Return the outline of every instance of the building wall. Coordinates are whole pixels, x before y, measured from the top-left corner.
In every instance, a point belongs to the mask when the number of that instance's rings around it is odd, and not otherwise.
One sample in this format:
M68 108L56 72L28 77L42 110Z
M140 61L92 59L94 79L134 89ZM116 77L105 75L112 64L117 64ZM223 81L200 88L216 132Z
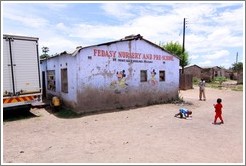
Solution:
M201 77L202 78L206 81L209 82L211 82L213 77L213 73L212 68L206 68L202 70Z
M224 77L225 76L225 72L224 69L218 68L219 67L214 67L212 68L213 72L213 78L216 77Z
M45 73L46 85L46 90L47 98L51 98L53 96L59 96L62 101L62 103L68 106L73 108L76 107L77 99L77 94L76 96L77 90L77 73L76 68L77 70L76 63L76 57L71 56L67 55L62 55L46 60L48 61L44 60L41 65L41 70L46 72ZM68 92L62 92L61 82L61 69L65 69L66 68L67 69L68 83ZM54 82L55 80L55 89L49 88L48 79L49 81L48 74L46 74L50 71L54 71L55 77Z
M93 46L81 49L79 53L75 56L64 56L64 55L49 59L47 68L50 70L54 69L57 73L56 82L56 92L48 91L50 93L60 96L64 102L73 108L76 112L80 113L98 111L106 109L125 108L137 106L142 106L164 102L174 99L177 99L179 87L179 59L148 43L143 40L134 40L130 41L119 42L98 46ZM68 94L61 92L60 70L65 64L67 62L68 75L69 79L68 86ZM141 70L145 70L147 73L147 81L141 82L140 76ZM159 81L160 72L165 71L165 81ZM131 52L131 58L128 57Z
M224 76L229 79L233 80L234 79L234 75L232 71L228 70L225 69L224 72Z
M243 84L243 72L241 72L236 76L238 76L237 79L237 84Z
M215 66L216 67L206 68L202 69L202 78L206 79L205 80L210 82L211 81L216 77L225 77L225 70Z
M89 111L99 110L103 108L122 108L156 103L169 100L178 96L179 78L178 69L179 65L179 61L178 59L143 41L139 40L132 41L128 41L112 44L107 46L105 45L83 49L77 57L78 71L78 103L79 113L82 110L91 110ZM140 82L140 70L147 70L147 82ZM134 53L136 56L132 60L137 62L130 62L131 59L122 57L122 52L127 53ZM159 81L159 71L161 70L165 71L165 76L166 80L162 82ZM153 55L169 56L173 57L172 60L158 60L159 57ZM117 73L123 72L124 71L125 77L121 78L117 78ZM113 53L111 57L103 56L103 52ZM151 73L155 69L156 75L152 78Z

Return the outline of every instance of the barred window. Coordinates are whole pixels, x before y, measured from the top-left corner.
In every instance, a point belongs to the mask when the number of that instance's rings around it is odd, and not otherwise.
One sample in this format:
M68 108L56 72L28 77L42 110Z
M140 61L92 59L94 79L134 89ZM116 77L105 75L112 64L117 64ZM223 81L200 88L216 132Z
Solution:
M65 93L68 93L68 81L67 68L63 68L65 69L61 69L61 91Z
M141 70L140 73L140 82L147 82L147 70Z
M47 89L52 91L56 91L56 87L55 76L55 70L48 70L47 73Z
M165 71L159 71L159 79L160 83L161 81L165 81Z

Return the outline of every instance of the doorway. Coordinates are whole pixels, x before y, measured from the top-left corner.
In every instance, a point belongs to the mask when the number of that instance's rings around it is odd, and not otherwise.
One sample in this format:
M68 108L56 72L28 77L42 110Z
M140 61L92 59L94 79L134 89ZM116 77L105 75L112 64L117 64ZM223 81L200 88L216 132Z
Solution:
M43 89L42 98L45 99L46 97L46 81L45 77L46 79L45 75L45 71L42 71L42 91Z

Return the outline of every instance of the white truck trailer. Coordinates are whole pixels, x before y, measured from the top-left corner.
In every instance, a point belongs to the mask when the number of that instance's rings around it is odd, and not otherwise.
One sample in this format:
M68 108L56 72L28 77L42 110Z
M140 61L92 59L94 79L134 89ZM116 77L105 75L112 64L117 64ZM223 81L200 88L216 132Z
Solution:
M32 37L9 35L4 34L2 44L3 42L3 69L2 67L3 75L3 87L2 91L3 103L3 110L6 110L15 108L24 107L30 110L31 107L42 101L42 95L41 82L39 57L38 48L38 38Z

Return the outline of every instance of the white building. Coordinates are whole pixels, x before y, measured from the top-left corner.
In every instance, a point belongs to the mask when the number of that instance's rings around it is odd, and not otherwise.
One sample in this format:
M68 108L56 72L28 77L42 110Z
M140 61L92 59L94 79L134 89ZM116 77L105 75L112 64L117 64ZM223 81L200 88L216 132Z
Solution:
M179 58L169 53L157 45L143 38L139 35L134 36L128 36L122 39L116 41L85 47L78 47L74 53L69 54L65 52L41 62L41 68L43 75L44 91L46 96L55 95L60 97L64 104L72 108L79 113L98 111L107 109L124 108L147 105L166 102L178 98L179 82Z

